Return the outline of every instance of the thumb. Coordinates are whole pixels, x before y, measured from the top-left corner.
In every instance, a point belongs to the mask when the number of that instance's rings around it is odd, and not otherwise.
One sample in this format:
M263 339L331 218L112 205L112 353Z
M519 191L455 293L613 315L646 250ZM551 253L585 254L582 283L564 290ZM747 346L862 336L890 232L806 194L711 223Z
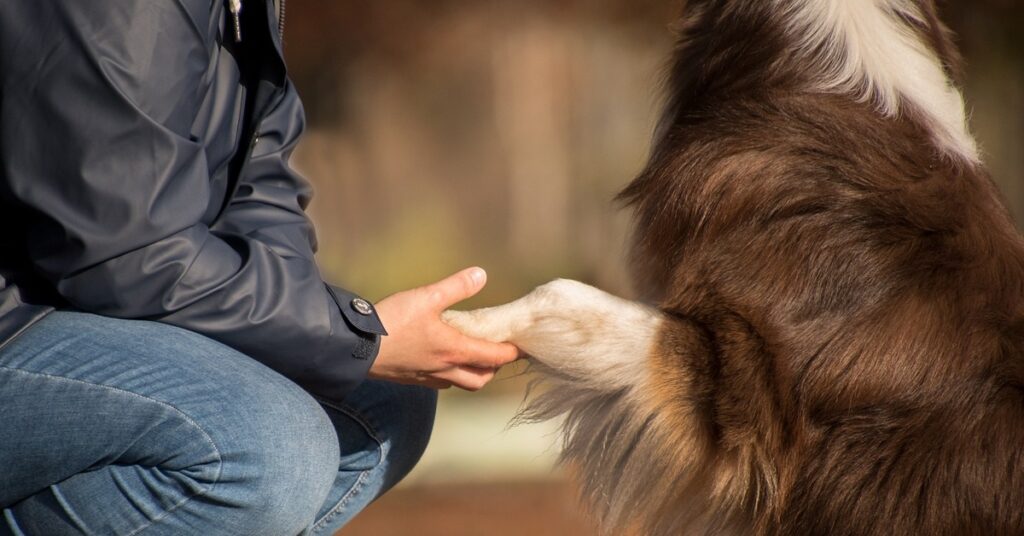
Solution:
M440 311L477 294L485 286L487 278L486 273L482 268L472 267L461 271L440 281L424 287L428 294L430 302L434 309Z

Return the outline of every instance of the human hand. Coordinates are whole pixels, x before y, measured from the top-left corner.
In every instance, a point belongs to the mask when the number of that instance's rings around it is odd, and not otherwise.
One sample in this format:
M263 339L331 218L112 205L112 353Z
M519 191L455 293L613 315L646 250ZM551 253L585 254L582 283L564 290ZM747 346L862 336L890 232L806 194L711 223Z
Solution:
M499 368L518 359L520 351L509 343L496 343L468 337L441 320L440 315L445 309L478 293L486 284L486 274L482 268L469 268L436 283L392 295L376 303L376 310L390 335L382 337L379 353L369 372L369 378L442 389L454 386L471 391L477 391L491 381Z

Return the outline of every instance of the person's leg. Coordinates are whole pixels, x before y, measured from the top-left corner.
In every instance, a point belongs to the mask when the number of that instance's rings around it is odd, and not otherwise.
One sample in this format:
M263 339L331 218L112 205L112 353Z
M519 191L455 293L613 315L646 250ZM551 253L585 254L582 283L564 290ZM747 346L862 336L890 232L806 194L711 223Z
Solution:
M159 323L118 320L80 313L53 313L0 350L0 534L30 535L99 534L134 535L228 534L280 536L303 533L312 526L338 479L339 446L332 422L319 404L293 383L250 358L202 336Z
M430 438L437 401L437 392L423 387L406 386L383 382L366 381L342 403L321 402L336 429L341 451L341 467L333 487L317 516L312 532L315 536L327 536L334 533L374 500L407 475L420 458Z
M0 352L0 443L0 534L288 534L310 531L330 535L407 474L418 461L430 437L436 403L435 390L367 381L342 403L323 402L323 410L294 384L244 355L197 334L158 323L119 320L78 313L54 313Z

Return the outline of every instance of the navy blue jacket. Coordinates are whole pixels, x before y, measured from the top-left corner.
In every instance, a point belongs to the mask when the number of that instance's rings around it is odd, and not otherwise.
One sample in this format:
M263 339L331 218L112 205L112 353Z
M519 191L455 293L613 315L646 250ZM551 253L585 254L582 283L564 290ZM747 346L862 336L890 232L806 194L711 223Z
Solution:
M242 41L236 43L226 0L3 0L0 8L0 346L55 309L80 310L114 317L153 320L176 325L212 337L270 366L317 395L339 400L365 377L385 332L375 312L353 306L354 294L325 284L314 261L316 238L304 210L312 196L309 185L290 168L287 161L304 127L303 107L285 72L274 5L270 0L244 0L241 19Z

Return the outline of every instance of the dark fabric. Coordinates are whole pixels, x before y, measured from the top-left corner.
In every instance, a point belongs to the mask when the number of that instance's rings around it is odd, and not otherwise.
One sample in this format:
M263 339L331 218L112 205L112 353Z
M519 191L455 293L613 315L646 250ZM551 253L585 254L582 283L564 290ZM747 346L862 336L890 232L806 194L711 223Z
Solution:
M235 44L223 0L48 0L0 2L0 251L0 345L55 308L81 310L114 317L158 320L208 335L272 367L317 395L340 400L364 378L385 332L375 313L357 316L351 309L352 293L325 285L314 262L315 235L304 210L311 197L310 185L289 168L288 159L305 125L301 103L285 72L271 0L245 0L242 15L243 41Z

